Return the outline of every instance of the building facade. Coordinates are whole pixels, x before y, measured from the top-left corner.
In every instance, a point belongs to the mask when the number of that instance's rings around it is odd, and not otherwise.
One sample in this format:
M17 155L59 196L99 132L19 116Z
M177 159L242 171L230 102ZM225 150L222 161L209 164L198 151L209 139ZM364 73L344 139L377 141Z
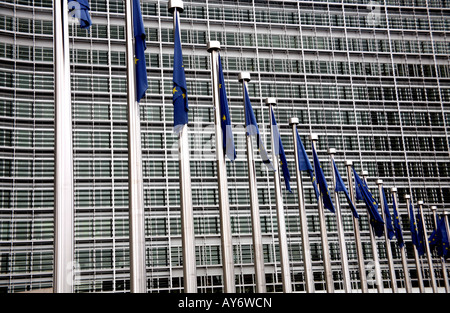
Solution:
M331 170L327 148L336 148L335 160L341 173L345 173L344 160L352 160L358 172L368 170L368 184L377 199L376 179L383 179L388 198L390 187L398 187L399 209L406 243L409 271L414 287L418 285L404 194L411 194L413 202L424 200L425 223L429 231L435 227L429 206L436 205L440 214L450 203L450 160L449 155L450 89L450 4L444 0L323 0L299 1L237 0L185 0L180 22L189 98L190 157L199 292L223 292L217 176L214 147L214 127L210 59L206 46L211 39L220 41L237 154L235 163L227 162L227 168L237 292L254 292L254 273L242 95L238 74L242 71L250 72L249 94L266 146L270 150L270 116L263 99L274 96L278 103L275 111L292 178L292 195L283 189L293 291L305 292L292 133L288 118L299 117L299 132L311 159L310 133L319 134L318 153L331 189ZM0 292L15 292L52 287L53 261L54 101L52 0L7 0L0 4ZM124 3L120 0L90 0L93 25L89 31L80 29L75 20L70 26L74 162L75 254L76 268L74 292L129 292L128 189L127 125ZM147 36L147 62L149 89L141 103L142 154L143 160L147 280L148 292L183 292L183 285L177 139L172 131L173 20L166 0L142 0L141 5ZM256 168L268 293L282 291L273 177L257 155ZM317 292L325 290L317 205L309 177L303 176L315 286ZM343 289L336 216L325 212L335 290ZM341 205L353 290L359 290L359 275L351 212L347 206ZM367 215L364 205L358 202L363 249L368 276L373 266ZM377 244L385 289L390 288L385 241L379 237ZM391 243L399 288L405 288L400 252L394 238ZM433 253L434 268L439 288L445 286L439 258ZM423 261L424 285L430 286L428 266Z

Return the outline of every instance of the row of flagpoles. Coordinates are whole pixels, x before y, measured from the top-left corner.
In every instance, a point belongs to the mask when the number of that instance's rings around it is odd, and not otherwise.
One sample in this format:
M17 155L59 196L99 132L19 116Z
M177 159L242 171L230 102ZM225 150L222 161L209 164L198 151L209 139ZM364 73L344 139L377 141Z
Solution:
M375 281L378 292L383 292L383 284L377 248L376 237L385 237L392 292L398 292L390 241L395 235L401 252L406 291L411 292L412 288L397 208L396 188L391 188L394 221L392 222L382 180L377 180L380 206L369 190L365 177L360 178L350 161L346 161L348 189L345 185L334 160L335 149L329 149L334 189L334 204L316 151L317 135L311 135L313 160L311 164L297 130L298 118L290 118L293 136L302 248L306 291L314 293L314 283L301 172L307 172L315 191L318 207L325 281L327 292L334 292L334 286L325 220L325 208L336 215L344 291L351 292L352 288L338 193L343 192L352 212L361 292L369 292L359 224L359 216L355 206L356 200L362 200L367 208L370 224L370 238L374 263ZM54 9L55 89L55 250L54 292L73 292L73 173L70 72L67 12L72 9L84 29L91 25L88 0L75 1L79 4L72 8L64 1L55 1ZM145 61L146 38L139 0L125 0L128 106L130 260L130 292L142 293L147 291L146 280L143 183L139 112L139 103L148 88L147 73ZM282 172L287 191L291 192L288 166L273 108L276 104L276 99L270 98L266 99L271 118L271 134L272 162L265 148L248 94L247 86L251 74L244 72L237 77L242 84L246 134L246 147L249 182L256 292L266 292L266 287L254 155L252 138L256 139L256 145L263 163L273 172L274 178L283 291L289 294L292 290L281 183ZM174 131L178 136L179 156L184 288L185 292L192 293L197 291L195 247L188 141L188 95L182 55L179 15L183 10L183 2L179 0L169 0L169 9L174 19L174 59L173 82ZM233 162L236 156L220 54L220 42L210 41L207 48L211 54L217 166L219 195L220 224L224 291L230 293L236 292L226 168L226 156ZM419 212L415 216L409 194L406 198L410 220L411 232L420 291L424 291L420 257L426 252L433 292L437 292L437 285L432 263L430 246L435 246L441 259L446 291L449 291L445 259L448 255L449 233L448 218L437 216L434 206L435 230L427 241L425 237L427 231L423 222L423 202L418 202Z

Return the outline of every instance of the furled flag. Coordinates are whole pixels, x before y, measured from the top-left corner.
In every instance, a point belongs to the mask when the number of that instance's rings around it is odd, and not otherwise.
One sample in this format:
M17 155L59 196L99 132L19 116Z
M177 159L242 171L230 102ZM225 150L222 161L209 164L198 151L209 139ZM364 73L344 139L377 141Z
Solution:
M286 187L289 192L292 193L292 191L290 185L290 174L288 169L286 157L284 149L282 143L281 138L277 124L275 118L273 110L271 110L272 122L272 127L273 137L275 147L273 147L275 150L275 154L280 156L280 163L281 165Z
M359 192L360 195L365 204L369 214L370 223L375 231L375 236L381 237L384 233L384 222L378 211L378 205L372 194L370 192L368 188L366 183L359 177L354 168L353 167L353 171L355 179L355 185L356 195Z
M220 108L221 124L223 144L223 150L230 160L234 161L236 157L236 152L232 130L231 126L231 122L226 91L224 78L221 60L219 53L218 63L219 71L218 69L219 77L219 84Z
M70 14L71 12L72 17L78 18L80 22L80 28L85 29L89 28L92 24L92 23L89 12L90 8L88 0L68 0L69 12Z
M340 174L334 161L333 159L333 164L336 180L335 192L344 192L345 195L348 203L352 211L353 215L355 218L359 218L359 216L353 203L350 197L347 189Z
M412 205L412 201L410 201L409 213L410 219L410 228L412 240L412 242L415 246L420 256L421 255L425 254L424 253L423 241L421 245L419 238L417 223L416 222L414 212Z
M317 182L319 186L323 201L324 207L331 211L333 213L335 213L335 209L330 196L324 173L323 172L322 168L313 144L312 147L314 163L314 171L317 178Z
M388 233L388 237L391 241L395 234L395 233L393 228L391 216L389 210L388 204L383 186L382 188L382 192L384 204L384 208L386 219L386 228Z
M188 103L187 86L184 69L180 35L179 30L179 24L178 17L176 17L175 27L174 42L174 56L173 79L173 89L174 121L174 130L175 134L179 134L182 129L184 125L188 123L188 109L189 111Z
M248 136L256 136L257 142L257 147L259 151L264 164L271 170L275 170L274 169L273 165L269 158L266 150L263 143L256 120L250 101L247 89L246 85L244 89L245 105L245 111L246 131Z
M394 221L394 225L395 235L397 239L397 242L400 248L404 247L404 243L402 231L400 223L399 216L396 206L396 201L394 193L392 196L393 200L393 209Z
M449 252L449 238L446 227L445 222L445 215L441 218L437 215L437 223L436 228L431 235L428 240L431 248L435 248L438 256L446 258L450 255Z
M299 171L306 171L309 173L314 189L316 197L316 200L319 201L320 194L315 177L313 168L310 162L303 144L297 130L296 134L296 138L297 142L298 150L297 156L299 165Z
M416 217L418 233L418 238L419 242L418 249L419 255L424 255L425 253L425 240L426 240L424 232L424 227L422 217L418 208L417 212Z
M139 102L144 97L145 93L148 88L148 82L146 64L146 60L144 51L146 50L146 36L141 11L140 4L139 0L133 0L133 24L135 43L135 65L136 87L136 101Z

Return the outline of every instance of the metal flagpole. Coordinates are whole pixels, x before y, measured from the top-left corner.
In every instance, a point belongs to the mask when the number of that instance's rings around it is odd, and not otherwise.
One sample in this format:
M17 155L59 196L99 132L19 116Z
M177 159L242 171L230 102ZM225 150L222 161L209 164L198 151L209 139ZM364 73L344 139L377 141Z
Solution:
M73 244L74 233L73 224L74 220L73 187L73 153L72 130L71 86L70 79L70 65L68 19L68 1L54 1L54 40L55 62L54 72L55 78L55 163L54 202L54 258L53 291L57 293L73 293L73 273L74 265Z
M299 211L301 238L302 236L302 248L304 267L306 291L308 293L313 293L315 289L314 288L314 280L312 268L311 257L311 251L309 242L308 231L307 218L304 198L303 189L302 179L298 157L299 148L297 144L297 125L299 122L298 118L290 118L290 125L292 126L295 157L296 170L297 188Z
M331 266L331 261L330 252L327 235L326 230L325 213L323 207L322 197L320 197L318 203L319 219L321 236L322 250L324 268L324 272L326 284L327 292L332 294L334 291L334 285ZM310 138L315 149L316 147L316 141L318 141L318 135L314 134L310 134Z
M450 288L449 285L448 277L445 260L444 257L441 257L441 261L443 276L446 293L449 293ZM437 206L431 206L431 208L430 208L433 213L433 217L435 226L435 229L437 229ZM445 216L444 217L445 219Z
M432 289L434 293L438 292L437 288L437 284L434 270L434 266L433 266L431 253L430 248L428 242L427 228L426 227L423 212L423 201L419 199L418 203L419 207L419 213L421 217L422 221L423 232L425 237L425 242L424 244L426 248L427 259L429 267L430 276Z
M377 245L375 235L375 231L373 227L369 226L370 230L371 249L372 249L373 258L375 274L375 282L377 289L378 293L383 293L384 291L383 281L382 281L380 264L379 259ZM368 176L368 172L367 171L363 171L362 173L364 182L367 184L366 177ZM370 220L370 215L369 218Z
M235 282L233 251L229 204L226 165L225 157L223 149L223 142L221 125L220 106L219 84L218 69L218 62L220 46L220 42L216 41L210 41L207 47L207 51L211 53L211 62L212 76L213 94L215 118L215 124L217 169L219 192L219 207L220 213L221 235L222 258L223 268L224 291L227 293L236 293Z
M414 252L415 260L417 276L418 279L419 289L421 293L425 292L424 287L423 279L422 274L418 252L416 247L413 248ZM410 219L415 217L411 217L409 208L411 199L410 195L405 195L404 197L406 200L407 210L410 221L412 220Z
M334 191L335 206L336 212L337 227L341 258L342 270L343 277L344 289L346 293L352 293L350 274L348 260L345 237L342 220L340 204L338 192ZM334 158L335 153L336 155L336 149L332 148L328 149L330 157L333 181L333 191L336 187L336 177L333 164Z
M401 252L402 264L404 275L406 292L411 294L412 290L411 280L407 263L407 259L404 245L403 247L399 247L399 248ZM391 188L391 192L394 196L394 200L396 205L397 211L398 209L398 202L396 192L397 194L397 189L398 188L395 187Z
M133 293L146 293L146 287L145 241L143 185L142 170L141 139L139 108L136 98L136 84L134 71L135 63L133 44L132 0L125 0L126 35L127 71L127 88L128 124L128 142L129 204L129 222L130 228L129 233L130 255L130 291Z
M195 238L193 218L193 212L191 188L190 161L188 135L188 128L185 124L180 132L178 140L179 149L178 154L179 159L180 183L180 201L181 215L182 237L183 263L184 281L184 289L185 293L197 293L197 287L196 261L195 248ZM169 0L169 4L168 8L169 12L173 14L174 20L174 33L176 28L176 21L179 21L179 13L184 11L183 0Z
M283 287L283 291L286 293L292 293L292 288L290 272L288 248L283 201L281 191L281 186L279 164L279 160L275 147L279 145L275 136L272 123L270 123L271 127L271 137L272 157L274 169L273 173L274 177L275 191L277 212L278 234L282 275ZM276 105L276 98L267 98L265 102L269 109L269 114L271 116L273 107Z
M254 255L255 276L256 284L256 293L266 293L266 283L264 265L264 257L262 247L262 240L260 220L259 207L257 193L256 176L254 160L253 147L251 137L247 135L246 138L247 164L249 175L250 204L251 208L252 232ZM238 78L243 87L243 91L244 111L245 109L245 89L247 84L250 80L250 73L246 72L241 72Z
M367 293L368 291L367 279L365 267L361 237L359 226L359 219L353 216L353 223L355 239L356 248L358 259L361 288L362 293ZM352 180L352 170L351 170L353 163L352 161L344 161L347 168L348 186L349 194L350 192L350 197L353 203L356 204L355 194L354 192Z
M390 240L388 234L387 222L386 209L384 205L384 197L382 188L383 182L383 180L379 179L377 180L379 195L379 200L383 218L385 223L384 235L385 239L386 250L390 275L392 292L397 294L398 290L397 284L394 265L392 253Z

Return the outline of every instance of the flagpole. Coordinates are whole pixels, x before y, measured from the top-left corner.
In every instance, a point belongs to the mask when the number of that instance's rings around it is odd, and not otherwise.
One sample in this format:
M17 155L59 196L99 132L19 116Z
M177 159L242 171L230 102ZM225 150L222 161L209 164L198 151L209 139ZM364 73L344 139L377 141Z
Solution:
M388 263L390 275L392 292L394 293L398 293L398 290L396 278L394 265L391 247L391 245L388 233L387 220L387 215L384 200L385 195L383 194L383 190L382 188L383 184L383 180L379 179L376 182L378 186L379 196L380 205L381 205L382 216L385 223L384 235L385 239L386 251L388 259Z
M298 202L299 210L300 228L302 240L302 253L304 265L305 284L305 288L307 293L312 293L315 291L314 286L314 280L312 268L311 257L311 251L309 241L308 233L307 216L306 212L302 179L298 157L299 149L296 138L297 134L297 125L299 122L298 118L292 117L289 122L292 127L295 157L296 170L297 188Z
M221 231L222 262L223 268L224 291L227 293L236 293L235 282L233 251L231 227L230 221L231 221L230 215L228 191L226 165L225 157L223 149L223 138L221 126L220 105L218 66L218 62L220 46L220 42L216 41L210 41L207 47L207 51L211 53L211 61L212 77L215 123L216 154L216 158L219 192L219 204Z
M139 106L136 100L136 84L134 70L135 66L133 41L132 0L125 0L126 37L127 75L127 88L128 124L128 160L129 164L128 168L129 196L129 222L130 228L129 233L130 255L130 291L133 293L146 293L145 241L143 187L140 125Z
M433 292L436 293L438 292L437 288L437 284L435 275L434 268L432 261L432 257L430 248L428 242L427 228L426 227L423 212L423 201L419 199L418 203L419 207L419 213L421 217L422 221L422 225L425 238L425 242L424 244L426 249L427 259L427 260L429 267L430 276L432 288Z
M424 287L422 272L420 264L418 252L416 247L413 247L415 259L416 269L419 287L420 292L423 293L425 292ZM406 199L407 209L408 215L411 222L411 218L414 218L414 216L411 216L409 208L411 199L410 195L405 195L404 198Z
M279 166L279 159L275 147L280 144L275 142L276 138L275 137L272 123L270 123L271 127L271 137L272 157L274 169L273 173L274 177L275 191L277 212L278 234L280 254L280 260L282 273L283 289L284 293L292 293L292 288L289 263L289 255L286 230L283 201L281 191L281 186ZM267 98L265 102L269 109L269 115L271 115L273 108L276 104L276 98Z
M449 285L448 277L445 260L444 257L441 257L441 261L443 276L446 293L449 293L450 288ZM435 228L436 230L438 226L437 213L437 206L431 206L431 208L430 208L433 214L433 218L435 226Z
M249 175L250 204L251 208L252 232L254 255L255 276L256 290L257 293L266 293L266 283L264 265L264 257L262 247L262 240L260 220L259 206L257 193L256 176L252 141L251 136L247 135L246 138L247 164ZM245 111L245 89L250 79L250 73L246 72L240 72L238 79L242 84L244 109Z
M183 263L184 285L184 293L197 293L197 287L196 261L195 246L195 238L193 218L193 210L191 188L190 161L188 135L188 128L185 124L179 134L178 142L179 148L178 152L180 177L179 181L180 185L180 202L181 216L182 238ZM180 12L183 12L184 8L182 0L169 0L169 4L168 8L169 12L173 14L174 33L176 29L176 24L179 19Z
M71 101L71 90L68 18L68 1L54 1L54 40L55 64L54 68L55 82L55 157L54 208L54 258L53 291L57 293L73 293L73 276L74 264L73 243L74 235L73 172L72 114Z
M363 252L361 237L359 225L359 219L353 216L353 223L355 239L356 248L358 259L359 271L360 275L361 291L363 293L368 293L367 275L366 277L365 263L364 259ZM352 180L352 170L353 161L344 161L347 168L347 173L350 197L354 205L356 202Z
M350 275L346 245L341 213L340 203L338 194L335 190L336 186L336 177L333 164L334 158L335 153L336 155L336 149L331 148L327 150L330 156L331 170L332 168L333 186L335 203L337 226L338 236L340 248L342 269L343 279L344 285L344 289L347 294L352 292Z
M402 264L404 275L406 292L411 294L412 290L411 280L407 263L407 259L404 245L403 247L399 247L399 248L401 252ZM397 194L397 189L398 188L395 187L391 188L391 192L394 196L394 200L396 205L397 211L398 209L398 202L396 192Z
M375 235L375 231L371 225L369 225L370 230L369 232L370 234L371 246L373 257L374 266L375 274L375 282L377 289L378 293L382 293L384 292L384 288L381 275L381 270L379 261L377 245ZM368 171L363 171L362 174L364 182L367 184L367 182L366 178L368 175ZM369 218L370 219L370 215Z
M334 293L334 285L331 266L331 261L330 252L326 230L325 213L323 207L322 197L320 197L318 203L318 208L320 228L321 235L322 251L324 268L324 272L326 284L327 292L330 293ZM316 148L316 143L318 140L318 135L314 134L310 134L310 139L315 150Z

